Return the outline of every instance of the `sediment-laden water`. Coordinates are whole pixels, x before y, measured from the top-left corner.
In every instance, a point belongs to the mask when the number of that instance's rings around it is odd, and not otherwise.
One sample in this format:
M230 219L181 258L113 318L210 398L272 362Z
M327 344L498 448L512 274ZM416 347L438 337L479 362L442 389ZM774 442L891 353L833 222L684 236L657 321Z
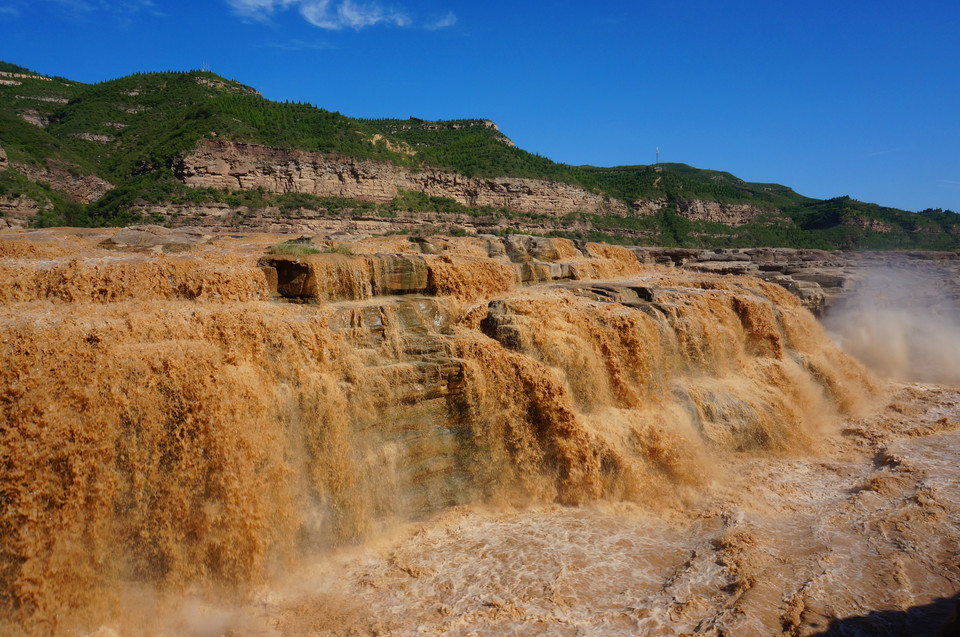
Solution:
M44 634L794 634L878 625L933 631L960 585L960 474L956 461L960 412L957 390L945 385L887 385L835 346L816 320L784 289L747 277L701 275L642 265L626 250L593 244L485 239L410 241L400 238L353 242L350 253L261 259L270 237L223 237L180 253L106 250L99 235L61 232L8 235L0 239L0 406L3 473L0 479L0 632Z

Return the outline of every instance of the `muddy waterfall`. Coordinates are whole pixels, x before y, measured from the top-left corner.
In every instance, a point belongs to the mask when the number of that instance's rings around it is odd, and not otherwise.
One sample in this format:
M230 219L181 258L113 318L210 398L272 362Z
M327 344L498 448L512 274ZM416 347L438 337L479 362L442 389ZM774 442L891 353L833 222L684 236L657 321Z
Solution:
M785 289L752 277L694 273L640 262L628 249L525 237L412 240L401 237L323 244L315 255L269 254L270 237L219 237L186 248L143 245L118 249L106 231L49 231L0 241L2 343L0 349L3 472L0 478L0 630L41 634L124 634L132 589L158 596L215 595L238 607L307 560L374 543L405 524L448 524L450 515L480 516L473 531L505 511L543 512L563 520L600 515L605 506L655 512L675 530L691 508L706 507L704 494L730 484L737 461L817 457L828 447L841 419L864 418L883 401L887 387L832 343L817 320ZM271 623L274 634L322 633L324 624L285 624ZM735 564L737 532L731 530L713 545ZM420 619L389 625L381 634L413 632Z

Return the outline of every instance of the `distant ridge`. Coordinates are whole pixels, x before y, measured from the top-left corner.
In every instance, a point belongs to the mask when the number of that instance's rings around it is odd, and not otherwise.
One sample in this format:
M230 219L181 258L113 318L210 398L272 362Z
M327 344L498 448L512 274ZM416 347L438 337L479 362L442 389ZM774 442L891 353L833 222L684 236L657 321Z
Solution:
M359 214L385 218L401 213L420 214L437 228L462 231L529 232L581 239L691 247L781 246L822 248L960 250L960 215L948 210L904 211L842 197L822 201L805 197L782 185L747 182L727 172L700 169L677 163L615 167L571 166L518 148L491 120L357 119L302 103L265 100L256 89L204 70L139 73L90 85L44 74L14 64L0 63L0 225L118 225L150 220L178 226L184 205L197 208L189 223L208 223L209 210L219 206L220 218L242 227L255 212L265 208L282 215L353 218ZM188 186L174 169L207 139L306 153L302 160L343 166L367 161L394 175L386 190L395 199L369 198L331 202L327 191L306 191L295 181L263 185L258 193ZM473 179L471 189L494 189L490 193L429 187L409 178L413 195L403 191L401 174L415 175L427 171ZM602 205L580 207L545 195L559 183L575 195L570 201L610 201ZM496 189L529 188L528 200L496 195ZM254 167L269 173L271 166Z

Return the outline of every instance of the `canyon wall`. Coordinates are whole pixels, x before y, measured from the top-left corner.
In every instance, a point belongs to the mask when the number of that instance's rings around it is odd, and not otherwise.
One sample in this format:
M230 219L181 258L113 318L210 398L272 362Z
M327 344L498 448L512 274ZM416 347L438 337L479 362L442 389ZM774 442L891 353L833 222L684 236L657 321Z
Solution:
M715 201L697 200L678 200L676 204L678 214L691 220L725 224L731 226L740 226L749 223L761 215L778 215L779 211L766 209L748 204L738 204ZM654 214L669 204L668 200L664 198L655 199L640 199L633 202L632 207L634 212L642 216L648 216Z
M388 163L333 155L206 139L191 153L183 157L175 167L178 177L190 186L238 189L263 187L271 192L302 192L320 196L335 196L382 203L390 201L402 190L421 192L433 196L448 197L470 207L491 206L558 217L575 212L626 215L629 209L621 202L571 185L532 179L508 178L472 178L444 171L414 171Z

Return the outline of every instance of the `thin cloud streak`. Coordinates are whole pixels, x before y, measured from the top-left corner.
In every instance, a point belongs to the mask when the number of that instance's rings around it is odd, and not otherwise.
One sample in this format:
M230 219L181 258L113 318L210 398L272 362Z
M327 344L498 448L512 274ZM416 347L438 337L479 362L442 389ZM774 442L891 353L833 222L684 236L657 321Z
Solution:
M457 17L451 10L446 16L431 24L426 25L425 28L429 30L435 30L447 28L453 26L457 23Z
M110 2L106 0L44 0L44 4L55 5L72 14L79 17L87 17L99 12L115 16L125 23L129 23L131 17L144 11L155 17L165 17L165 15L152 0L123 0ZM12 7L14 11L18 11L17 7ZM4 12L0 6L0 13Z
M356 3L351 0L345 0L335 5L328 0L300 0L300 14L312 25L329 30L339 30L345 27L356 30L382 23L401 27L408 26L412 21L402 12L387 12L376 3L361 4Z
M341 30L346 28L357 30L376 25L383 25L399 27L409 27L415 23L403 9L384 6L376 2L365 2L354 0L225 0L237 15L267 23L275 12L295 7L303 18L312 25L327 30ZM453 25L457 19L451 11L447 16L425 28L442 28Z
M272 42L263 46L267 48L285 52L311 50L327 50L336 49L337 47L331 43L320 41L311 42L302 40L291 40L284 42Z
M227 4L230 5L234 12L242 17L254 19L259 21L266 22L276 9L285 9L290 5L296 4L300 0L227 0Z

